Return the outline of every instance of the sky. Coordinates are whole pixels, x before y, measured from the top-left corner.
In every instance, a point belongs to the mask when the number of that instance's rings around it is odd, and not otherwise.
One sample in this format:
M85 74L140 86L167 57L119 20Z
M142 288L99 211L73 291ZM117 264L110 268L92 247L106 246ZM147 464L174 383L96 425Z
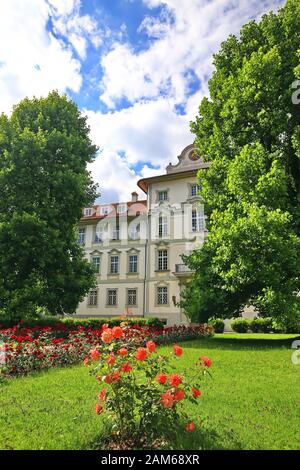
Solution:
M95 161L88 167L99 186L101 197L98 201L104 203L130 200L130 193L136 189L136 182L141 178L164 173L166 165L170 162L175 163L183 148L194 141L188 125L196 116L201 99L208 94L208 81L213 71L213 54L218 51L221 43L231 33L238 35L242 25L252 19L257 20L265 13L271 10L275 11L284 4L284 0L30 0L0 0L0 111L10 115L13 106L26 96L46 96L53 88L70 96L88 117L92 140L99 148Z

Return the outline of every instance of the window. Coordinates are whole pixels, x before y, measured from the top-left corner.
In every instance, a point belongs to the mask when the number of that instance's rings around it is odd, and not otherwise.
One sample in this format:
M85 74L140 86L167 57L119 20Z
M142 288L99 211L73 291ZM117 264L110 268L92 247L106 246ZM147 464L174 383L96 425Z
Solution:
M158 250L158 270L160 271L164 271L168 270L168 251L166 250Z
M81 228L80 230L79 228L78 237L78 242L80 245L84 245L85 243L85 228Z
M130 229L129 236L130 239L133 240L138 240L140 237L140 226L138 225L135 227Z
M130 255L129 258L129 272L132 273L137 273L138 269L138 256L136 255Z
M165 285L164 287L157 287L157 304L160 305L164 305L168 304L168 289Z
M201 231L205 229L205 223L204 216L200 215L196 209L192 210L192 231L195 232Z
M84 216L91 216L92 214L92 209L90 208L85 208L84 211Z
M100 256L96 256L92 257L92 264L94 265L96 273L99 273L100 271Z
M90 289L88 304L90 306L97 306L98 304L98 290L96 289L92 289L91 291Z
M158 200L160 201L164 201L168 200L168 191L164 190L165 191L159 191L158 194Z
M116 306L117 304L117 289L108 289L107 292L107 305L110 306Z
M127 210L127 205L125 204L119 204L118 207L118 213L121 214L125 213Z
M117 274L119 271L119 257L117 256L111 256L110 261L110 273L113 274Z
M120 239L120 230L118 225L117 225L115 230L112 231L112 240L114 240L115 241Z
M200 188L201 187L197 184L193 184L191 187L191 195L193 196L197 196L199 192Z
M128 289L127 292L127 305L129 306L133 306L137 305L137 289Z
M159 219L159 237L167 236L168 234L168 218L165 216L160 216Z
M100 231L96 231L95 236L95 242L102 242L103 238L103 233Z
M101 207L101 215L107 215L109 212L109 208L107 207Z

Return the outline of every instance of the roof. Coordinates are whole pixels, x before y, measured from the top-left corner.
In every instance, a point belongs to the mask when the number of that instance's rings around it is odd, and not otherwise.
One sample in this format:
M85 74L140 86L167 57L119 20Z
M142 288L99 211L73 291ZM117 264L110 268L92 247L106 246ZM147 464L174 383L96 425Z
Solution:
M80 221L89 221L102 219L106 218L119 216L120 217L127 215L128 216L136 216L147 212L147 200L140 200L136 201L132 201L116 203L101 204L97 205L89 206L83 209L83 214L85 209L92 209L92 216L87 216L83 215ZM127 210L121 213L118 212L118 206L123 206L125 205L127 206ZM108 208L110 209L108 214L101 214L101 208Z

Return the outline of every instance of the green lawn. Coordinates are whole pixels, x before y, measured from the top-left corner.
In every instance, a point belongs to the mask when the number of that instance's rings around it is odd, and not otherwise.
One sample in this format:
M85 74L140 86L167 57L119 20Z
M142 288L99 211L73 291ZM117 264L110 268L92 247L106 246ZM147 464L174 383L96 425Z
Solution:
M184 343L184 355L178 363L187 366L201 355L208 355L214 361L211 370L214 379L207 378L203 387L203 395L199 400L199 405L190 410L195 413L198 430L191 435L180 431L180 438L172 446L176 449L300 449L299 423L300 419L300 366L293 365L291 361L291 344L295 335L230 334L218 335L211 339ZM94 407L99 385L83 365L66 369L57 369L23 378L10 380L0 386L0 449L78 449L91 448L105 430L104 417L95 415Z

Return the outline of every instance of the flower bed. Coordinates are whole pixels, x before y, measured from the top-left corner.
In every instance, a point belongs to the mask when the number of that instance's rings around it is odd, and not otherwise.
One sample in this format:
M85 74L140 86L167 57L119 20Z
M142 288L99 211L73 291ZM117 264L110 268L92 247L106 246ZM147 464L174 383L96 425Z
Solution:
M101 335L108 325L102 325L100 329L87 328L80 325L75 328L71 329L69 325L59 323L50 327L37 327L30 328L19 325L12 328L0 329L0 369L2 374L8 376L24 375L32 371L76 364L84 360L88 355L91 348L101 345ZM144 346L147 341L154 339L157 344L164 344L205 337L212 335L213 331L210 327L201 326L197 327L191 327L179 326L164 328L153 326L128 325L123 321L124 340L131 340L137 346Z

